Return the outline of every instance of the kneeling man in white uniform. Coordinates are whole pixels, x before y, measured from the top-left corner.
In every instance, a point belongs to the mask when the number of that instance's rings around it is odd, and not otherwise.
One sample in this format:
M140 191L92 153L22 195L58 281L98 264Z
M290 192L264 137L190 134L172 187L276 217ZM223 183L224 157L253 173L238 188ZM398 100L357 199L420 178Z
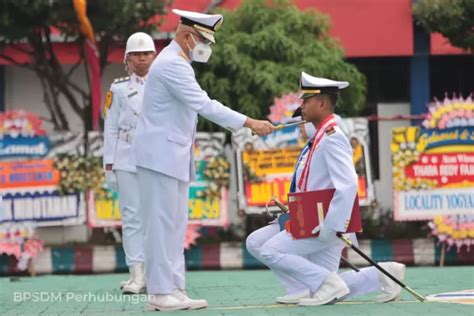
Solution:
M294 171L290 192L300 192L329 189L336 189L324 221L311 232L315 234L319 232L319 237L295 240L287 230L280 231L280 225L275 221L249 235L246 242L247 248L252 255L270 268L286 289L287 295L277 298L277 303L296 304L306 306L321 305L335 302L347 297L378 291L384 292L376 299L380 302L387 302L399 298L401 289L398 285L372 267L361 269L360 272L350 271L338 275L337 273L344 244L336 237L336 232L345 232L350 219L358 187L357 177L352 161L352 151L349 141L338 126L334 111L339 91L347 87L349 83L315 77L303 72L300 79L302 104L295 114L300 115L315 126L315 132L301 152ZM405 265L393 262L379 264L399 279L404 277ZM355 234L347 234L349 238L355 241Z

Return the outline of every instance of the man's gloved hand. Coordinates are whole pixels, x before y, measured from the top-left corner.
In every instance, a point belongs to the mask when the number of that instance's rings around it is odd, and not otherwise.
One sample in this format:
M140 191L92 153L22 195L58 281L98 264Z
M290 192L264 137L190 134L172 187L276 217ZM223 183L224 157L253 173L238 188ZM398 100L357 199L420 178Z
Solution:
M105 179L106 187L111 190L116 191L118 191L118 183L117 178L113 170L105 170Z
M336 231L333 230L324 226L324 223L321 223L321 224L317 226L312 230L312 234L320 233L319 234L319 238L322 239L326 239L334 237L336 237Z

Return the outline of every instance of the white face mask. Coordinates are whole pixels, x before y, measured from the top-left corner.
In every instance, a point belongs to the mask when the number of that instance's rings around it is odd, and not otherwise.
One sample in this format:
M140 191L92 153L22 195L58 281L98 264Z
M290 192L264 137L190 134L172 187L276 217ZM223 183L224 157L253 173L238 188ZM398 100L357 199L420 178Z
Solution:
M210 45L210 42L209 44L205 44L201 42L196 42L193 35L191 33L191 36L193 40L196 45L195 45L194 49L191 50L191 60L194 61L202 63L207 63L212 53L212 49Z

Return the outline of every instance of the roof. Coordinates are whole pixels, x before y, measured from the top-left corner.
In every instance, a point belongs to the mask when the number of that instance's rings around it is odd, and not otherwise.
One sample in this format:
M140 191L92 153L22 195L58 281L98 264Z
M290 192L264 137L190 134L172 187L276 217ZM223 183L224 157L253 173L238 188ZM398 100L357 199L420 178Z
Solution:
M331 25L330 34L339 40L345 51L347 57L413 56L414 52L412 0L384 0L382 6L379 0L292 0L301 10L315 9L331 16ZM175 0L171 6L170 10L165 16L156 16L151 22L162 22L159 28L160 33L153 34L158 52L167 44L179 22L179 17L171 12L172 8L201 12L206 12L217 3L221 8L233 10L240 4L241 0L224 0L220 1L210 0ZM467 54L467 52L451 46L447 39L438 34L431 34L431 54L439 55L460 54ZM76 63L79 57L77 44L73 43L58 43L54 44L59 60L63 63ZM107 60L112 63L121 63L123 59L124 48L112 48ZM14 49L15 45L5 48L6 53L23 62L29 62L29 57ZM10 64L4 60L0 59L0 64ZM53 29L53 34L59 35L57 30Z

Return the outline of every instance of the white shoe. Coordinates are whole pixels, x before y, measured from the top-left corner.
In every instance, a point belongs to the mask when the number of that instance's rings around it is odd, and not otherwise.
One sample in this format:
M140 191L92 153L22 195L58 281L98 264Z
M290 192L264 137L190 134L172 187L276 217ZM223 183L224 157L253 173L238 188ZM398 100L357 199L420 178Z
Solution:
M379 271L379 280L381 285L381 289L383 293L376 297L376 302L384 303L397 300L400 298L401 286L400 286L385 275ZM397 279L403 282L405 274L406 266L402 264L394 262L383 262L378 264L386 270L391 274Z
M333 272L327 278L320 288L315 292L311 298L304 298L299 301L299 305L304 306L315 306L327 304L331 303L342 298L346 296L351 292L343 280L339 277L337 273Z
M192 310L207 308L209 306L208 305L207 301L203 299L199 299L195 300L189 298L184 290L178 289L173 290L173 295L180 300L189 303L189 309Z
M132 266L130 266L131 281L130 281L123 286L122 291L123 294L136 294L145 293L146 291L145 282L144 269L144 265L143 263L139 263Z
M276 302L282 304L298 304L301 299L310 297L310 293L309 290L303 290L305 291L296 294L283 296L279 297L276 298Z
M186 301L182 301L175 296L171 294L158 294L154 295L149 295L148 300L147 311L169 311L182 310L186 310L190 308L190 302Z
M132 278L131 275L128 280L126 280L120 281L120 289L122 289L127 283L131 282Z

